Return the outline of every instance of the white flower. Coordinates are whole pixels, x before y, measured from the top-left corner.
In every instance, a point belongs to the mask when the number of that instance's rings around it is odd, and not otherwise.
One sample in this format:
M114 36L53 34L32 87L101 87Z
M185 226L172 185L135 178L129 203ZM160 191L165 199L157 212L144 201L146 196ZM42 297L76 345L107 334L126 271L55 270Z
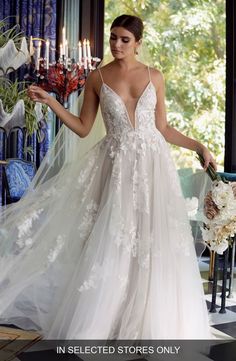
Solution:
M215 234L213 229L209 227L210 228L203 228L201 227L202 236L204 241L206 242L210 242L210 241L214 240Z
M224 252L228 247L228 242L227 240L223 240L219 243L221 244L218 244L214 242L211 243L209 247L212 251L214 251L219 254L222 255Z
M233 216L236 214L236 211L234 203L236 203L234 200L233 204L229 205L224 208L221 209L219 214L215 217L217 221L217 218L220 223L220 221L224 222L228 220Z
M233 192L232 188L230 184L227 184L222 181L220 181L218 182L213 184L212 194L212 198L214 202L217 206L220 209L224 208L231 204L231 203L235 203L234 195Z

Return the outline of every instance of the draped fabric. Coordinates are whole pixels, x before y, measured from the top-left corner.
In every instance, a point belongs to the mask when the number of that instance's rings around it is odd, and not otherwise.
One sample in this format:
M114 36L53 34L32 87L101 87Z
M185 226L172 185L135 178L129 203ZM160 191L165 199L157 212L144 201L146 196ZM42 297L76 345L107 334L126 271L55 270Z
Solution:
M5 19L3 18L9 17L9 28L17 23L25 34L27 36L39 37L45 39L49 39L51 46L51 61L55 59L56 37L56 10L57 0L6 0L1 3L0 12L0 19Z
M6 155L6 141L7 137L6 132L4 128L0 127L0 160L5 159ZM2 187L3 175L2 167L0 165L0 205L4 203L4 196L2 191Z
M0 11L0 20L6 19L6 29L12 28L15 24L19 24L19 30L22 31L28 40L31 35L35 38L50 39L50 63L58 57L56 53L56 42L57 0L6 0L1 2ZM52 143L55 132L55 117L50 112L49 117L49 121L46 123L42 122L41 127L41 132L43 136L43 141L39 144L34 137L27 142L31 145L35 154L33 157L27 157L28 160L36 161L37 167L38 167ZM27 66L21 66L16 72L12 72L9 76L12 81L16 79L23 80L25 75L28 71ZM12 152L6 152L2 141L0 141L0 159L13 156ZM15 148L19 146L20 140L21 139L16 138L8 140L11 142L10 148ZM45 43L42 44L42 56L44 55L45 47ZM0 193L2 193L1 184L1 174L0 177ZM34 47L37 47L37 39L34 42Z
M70 0L68 1L64 1L64 8L63 25L66 29L66 34L68 41L68 42L71 46L70 52L70 56L71 58L75 58L76 56L75 52L77 47L78 41L81 40L79 36L80 20L80 9L81 1L79 0Z

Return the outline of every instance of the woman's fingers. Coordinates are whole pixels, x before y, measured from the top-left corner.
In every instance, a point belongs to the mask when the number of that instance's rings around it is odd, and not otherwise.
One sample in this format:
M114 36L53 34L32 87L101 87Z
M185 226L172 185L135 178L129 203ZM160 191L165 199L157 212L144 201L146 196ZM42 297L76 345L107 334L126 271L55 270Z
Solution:
M36 101L47 104L47 100L49 99L49 95L46 91L39 87L34 85L31 85L28 89L27 93L31 100Z
M213 157L206 157L205 159L204 166L204 170L208 170L206 169L209 167L210 163L216 172L217 169L217 164Z
M204 166L204 170L208 170L207 169L209 165L209 160L206 160L205 158Z
M212 158L210 162L213 167L216 172L217 170L217 165L216 161Z
M33 86L33 85L29 87L27 91L28 96L33 100L35 100L41 97L42 95L42 89L36 86Z
M206 171L210 164L214 169L215 171L217 170L217 166L216 162L214 158L210 152L205 146L203 149L202 155L204 159L204 162L203 167L205 171Z

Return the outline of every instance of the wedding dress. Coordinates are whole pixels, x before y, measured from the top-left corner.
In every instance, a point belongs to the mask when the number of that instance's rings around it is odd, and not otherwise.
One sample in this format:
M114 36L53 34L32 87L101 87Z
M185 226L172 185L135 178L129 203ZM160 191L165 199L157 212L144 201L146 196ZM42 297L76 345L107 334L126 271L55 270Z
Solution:
M1 225L0 322L6 324L11 323L23 328L40 330L45 338L54 339L201 339L210 337L207 310L190 227L177 173L166 141L155 125L156 90L152 82L148 67L149 82L137 102L135 112L135 125L132 124L125 104L120 96L102 80L100 95L100 104L107 134L78 161L74 160L72 165L66 166L56 175L29 192L19 203L10 209L11 218L3 217ZM15 220L9 225L9 219Z

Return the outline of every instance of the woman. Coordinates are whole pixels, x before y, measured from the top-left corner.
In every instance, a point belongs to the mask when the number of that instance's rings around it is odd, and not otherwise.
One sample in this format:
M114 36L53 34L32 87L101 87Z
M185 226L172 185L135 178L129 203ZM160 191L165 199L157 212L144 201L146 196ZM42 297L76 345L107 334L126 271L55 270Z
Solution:
M18 239L12 246L13 251L5 257L5 274L0 278L4 285L1 309L2 319L25 328L40 329L45 338L82 339L148 339L209 338L208 317L192 237L178 178L166 141L201 153L205 160L204 169L211 163L216 168L215 162L207 148L198 142L183 135L168 125L165 112L163 76L160 71L149 67L137 61L135 57L142 39L143 25L141 19L128 15L121 15L111 24L110 46L114 60L100 69L92 72L86 82L83 106L79 117L70 113L45 91L35 86L31 86L28 93L31 99L48 105L60 118L64 124L81 137L86 137L92 128L100 102L107 135L84 156L82 161L73 163L73 168L63 170L65 183L61 184L60 177L54 177L51 182L47 182L33 194L29 193L22 201L33 209L30 216L25 215L14 231L6 229L5 239ZM8 307L4 306L4 299L8 301Z

